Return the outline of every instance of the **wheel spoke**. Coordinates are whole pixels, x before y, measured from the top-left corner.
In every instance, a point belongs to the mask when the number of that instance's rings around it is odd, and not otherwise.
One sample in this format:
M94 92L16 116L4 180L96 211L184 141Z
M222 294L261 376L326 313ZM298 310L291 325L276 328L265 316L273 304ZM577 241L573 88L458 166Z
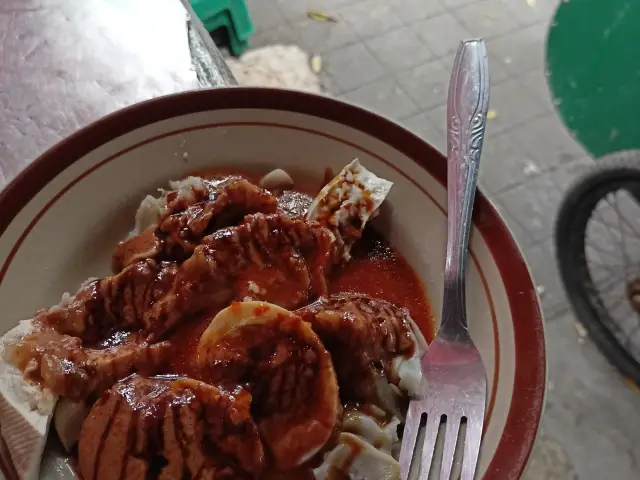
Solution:
M618 199L619 199L618 192L614 192L614 198L615 198L613 207L616 212L618 220L618 224L620 235L620 243L626 277L627 281L631 279L629 271L629 265L630 263L625 241L624 240L625 237L622 228L622 216L620 212L619 204ZM607 200L609 202L608 197Z
M611 274L615 275L621 271L625 271L626 278L631 278L633 274L640 274L640 264L630 261L630 264L625 264L608 262L604 259L596 252L597 248L590 244L585 244L587 265L592 275L599 270L605 270Z
M599 268L605 270L612 275L617 277L620 273L620 269L616 268L617 265L611 265L603 263L598 263L597 268ZM624 274L619 278L622 280L626 281ZM587 265L590 267L592 266Z
M614 286L618 285L621 281L622 280L618 278L610 279L612 278L607 278L607 283L603 285L604 284L596 284L594 281L594 285L600 293L609 293Z
M587 245L594 250L595 250L612 258L619 261L621 259L613 253L609 251L605 250L600 246L595 245L591 243Z
M632 231L632 232L636 237L636 238L640 239L640 231L636 230L633 226L632 222L630 222L627 218L620 210L619 204L618 201L618 193L621 191L619 190L615 192L616 204L616 208L618 217L623 220L624 224L628 226ZM634 198L633 201L637 203Z
M620 304L621 308L617 308L611 312L608 310L603 314L602 320L605 324L617 337L621 337L626 338L624 332L616 320L612 313L616 313L620 310L624 310L624 304Z
M600 268L615 276L619 275L620 274L620 270L610 265L601 263L597 266ZM623 275L619 277L621 280L625 280L624 275Z
M622 303L622 302L627 300L627 299L617 294L616 295L612 295L616 291L609 291L606 296L599 295L607 307L608 311L613 311L619 307Z

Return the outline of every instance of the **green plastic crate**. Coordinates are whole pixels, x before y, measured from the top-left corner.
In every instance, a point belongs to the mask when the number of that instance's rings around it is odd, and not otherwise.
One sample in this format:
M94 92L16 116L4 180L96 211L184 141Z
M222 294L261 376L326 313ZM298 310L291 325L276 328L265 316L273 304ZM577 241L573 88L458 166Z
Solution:
M209 24L211 28L209 31L215 40L216 36L212 34L222 28L225 30L228 42L228 47L232 56L239 57L249 46L248 40L239 39L233 32L233 26L230 18L227 12L223 12L216 17L215 21L210 22Z
M195 13L202 22L207 30L211 32L221 27L225 27L228 29L229 37L235 36L237 40L246 42L254 32L254 27L252 23L244 0L190 0Z

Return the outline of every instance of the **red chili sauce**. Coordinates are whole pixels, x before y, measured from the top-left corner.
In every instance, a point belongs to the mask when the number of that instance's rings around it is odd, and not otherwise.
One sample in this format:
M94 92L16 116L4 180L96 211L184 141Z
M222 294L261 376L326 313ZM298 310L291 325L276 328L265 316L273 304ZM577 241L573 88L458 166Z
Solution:
M434 338L434 321L423 284L412 268L399 252L392 247L372 226L365 229L362 239L352 249L352 259L345 265L335 268L331 274L328 282L330 294L338 293L357 292L388 301L399 307L404 307L408 309L412 318L420 328L428 342ZM174 351L170 373L185 374L192 376L197 374L192 367L200 337L208 326L211 319L218 311L211 311L204 315L180 326L170 338ZM309 468L303 468L283 473L267 472L262 477L267 480L312 480L314 476ZM211 172L198 172L197 175L212 178ZM243 175L252 181L258 181L253 175Z

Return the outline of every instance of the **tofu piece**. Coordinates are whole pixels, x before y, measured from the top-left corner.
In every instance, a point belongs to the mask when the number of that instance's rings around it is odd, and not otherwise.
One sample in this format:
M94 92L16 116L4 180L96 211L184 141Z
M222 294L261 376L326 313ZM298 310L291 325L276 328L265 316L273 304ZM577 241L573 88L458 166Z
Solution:
M48 433L57 400L57 396L47 389L43 389L37 384L25 380L22 373L9 361L9 346L33 330L32 320L23 320L0 339L0 432L7 446L15 469L21 479L30 480L35 480L39 478L40 464Z

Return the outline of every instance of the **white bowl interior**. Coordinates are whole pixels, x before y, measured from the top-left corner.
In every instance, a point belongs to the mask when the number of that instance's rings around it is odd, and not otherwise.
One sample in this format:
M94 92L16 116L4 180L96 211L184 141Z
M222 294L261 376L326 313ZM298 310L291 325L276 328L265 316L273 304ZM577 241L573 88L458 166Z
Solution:
M333 122L306 115L259 109L242 110L221 110L185 115L149 125L119 137L86 155L61 173L33 198L14 220L0 240L0 259L7 256L29 224L39 216L17 250L0 286L0 303L3 307L0 329L7 332L20 319L31 317L37 309L57 302L64 291L74 292L85 278L109 274L111 248L131 229L135 208L144 195L193 170L222 166L264 171L276 166L292 172L294 178L311 175L320 181L327 166L337 171L355 157L376 174L396 182L377 222L386 235L411 264L423 281L434 312L440 317L446 230L446 189L425 170L397 150L369 135ZM510 404L514 379L514 347L512 319L504 285L494 260L481 234L473 231L467 295L470 329L487 368L490 392L490 415L480 461L480 472L486 469L500 439Z

